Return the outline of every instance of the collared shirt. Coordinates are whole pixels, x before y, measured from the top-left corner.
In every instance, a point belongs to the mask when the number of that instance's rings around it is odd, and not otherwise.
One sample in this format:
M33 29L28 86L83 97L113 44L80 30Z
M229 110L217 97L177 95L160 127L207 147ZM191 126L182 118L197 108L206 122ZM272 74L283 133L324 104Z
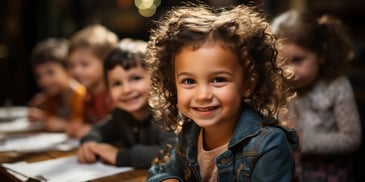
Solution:
M82 118L83 116L83 103L86 93L86 89L80 84L76 81L75 80L71 80L67 89L67 90L57 96L51 97L46 97L46 98L43 105L42 103L41 109L45 112L46 116L55 116L60 117L68 121L75 119Z
M111 100L108 95L107 91L105 90L104 90L97 94L98 95L93 95L89 93L87 95L84 102L84 121L87 123L92 124L96 124L101 123L110 112L112 110L113 104Z

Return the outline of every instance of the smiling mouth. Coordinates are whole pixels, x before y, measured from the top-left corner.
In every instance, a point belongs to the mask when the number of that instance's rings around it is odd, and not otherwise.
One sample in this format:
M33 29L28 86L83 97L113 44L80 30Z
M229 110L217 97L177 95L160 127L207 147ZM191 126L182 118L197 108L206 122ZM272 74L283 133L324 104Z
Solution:
M121 101L127 103L130 102L137 100L140 96L138 94L137 96L126 99L124 99Z
M192 107L193 109L199 112L209 112L215 110L219 108L219 106L211 106L207 107Z

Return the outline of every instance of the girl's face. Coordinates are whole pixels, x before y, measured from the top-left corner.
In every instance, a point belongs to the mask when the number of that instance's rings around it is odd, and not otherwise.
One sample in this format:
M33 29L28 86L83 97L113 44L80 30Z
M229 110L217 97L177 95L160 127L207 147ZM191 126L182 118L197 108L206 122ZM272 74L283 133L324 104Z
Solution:
M321 61L318 56L314 53L300 47L295 44L291 43L286 43L284 44L283 45L283 51L282 53L284 57L289 59L290 61L290 66L293 70L295 74L294 80L293 83L296 88L303 88L309 86L317 80L318 74Z
M147 110L148 96L150 81L150 76L142 66L138 65L137 67L130 68L129 70L125 70L122 66L117 66L111 70L107 72L108 85L109 91L112 99L118 108L128 112L132 114L135 118L139 118L143 119L145 112L143 111Z
M68 86L69 77L67 73L67 72L63 66L56 62L49 62L35 66L34 71L36 78L38 86L47 94L50 95L57 95L64 91Z
M235 123L238 119L245 90L245 85L243 79L243 68L239 62L237 56L227 48L217 41L216 43L207 43L195 50L192 45L188 45L182 48L175 58L175 76L179 111L185 116L195 121L201 128L218 127L225 125Z
M79 48L71 53L69 56L69 70L72 76L78 81L82 84L88 89L92 91L93 88L97 88L100 84L103 84L103 65L102 60L101 60L94 55L94 54L90 49L86 48Z

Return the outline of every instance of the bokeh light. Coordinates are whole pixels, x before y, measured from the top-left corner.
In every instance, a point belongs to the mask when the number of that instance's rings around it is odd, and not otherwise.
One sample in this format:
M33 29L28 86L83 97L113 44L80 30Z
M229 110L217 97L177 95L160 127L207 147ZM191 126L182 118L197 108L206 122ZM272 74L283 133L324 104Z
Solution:
M154 8L151 8L147 9L140 9L138 10L139 14L145 17L150 17L154 15L156 11L156 9Z
M138 9L139 14L144 17L149 17L153 16L156 12L157 8L160 6L161 0L136 0L134 1L135 5Z

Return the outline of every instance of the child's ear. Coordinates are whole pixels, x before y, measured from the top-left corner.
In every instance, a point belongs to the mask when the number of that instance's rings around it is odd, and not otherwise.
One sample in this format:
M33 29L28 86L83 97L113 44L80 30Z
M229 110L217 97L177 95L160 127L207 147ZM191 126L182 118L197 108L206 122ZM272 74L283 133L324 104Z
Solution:
M244 84L243 95L244 98L250 97L255 89L257 82L258 79L257 76L253 76L249 78L249 80L248 78Z

